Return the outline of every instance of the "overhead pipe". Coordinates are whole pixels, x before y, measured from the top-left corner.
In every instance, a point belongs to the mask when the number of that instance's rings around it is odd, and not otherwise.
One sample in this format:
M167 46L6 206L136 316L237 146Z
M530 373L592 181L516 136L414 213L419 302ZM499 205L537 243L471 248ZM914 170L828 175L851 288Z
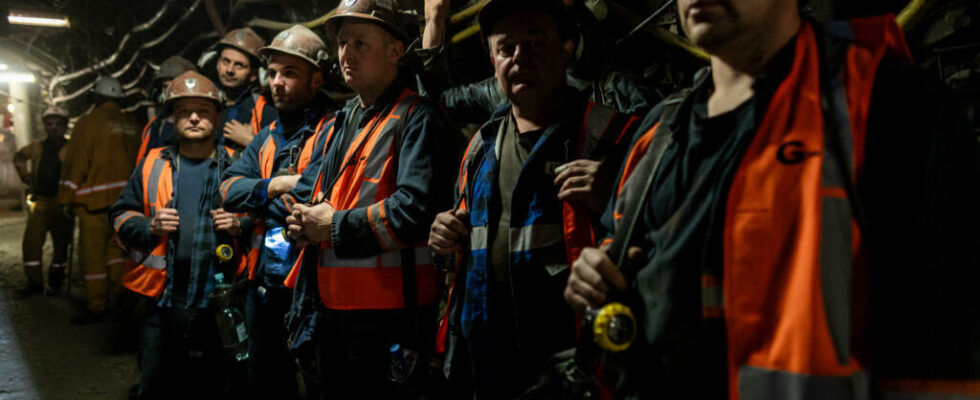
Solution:
M180 24L196 11L202 0L196 0L194 4L166 31L154 40L145 42L139 47L126 65L120 70L110 73L110 75L117 78L126 73L133 64L143 50L153 47L165 40L178 28ZM68 95L59 96L52 101L56 102L69 101L82 94L94 85L94 81L86 85L81 89L74 92ZM54 85L54 80L59 79L56 77L49 86L49 93L53 93ZM93 67L88 67L87 70L93 70ZM115 53L113 57L118 56ZM94 67L98 67L98 64Z
M281 31L281 30L285 30L297 24L312 29L324 24L328 19L336 13L336 8L313 20L302 22L282 22L264 19L255 18L247 22L246 25L250 27L255 27Z
M147 70L152 68L148 64L144 64L139 73L135 79L129 82L122 85L125 90L131 89L140 83L144 77Z
M227 34L227 30L224 24L221 20L216 7L213 0L204 0L205 4L205 9L209 19L210 19L212 24L222 37Z
M176 0L168 0L160 9L157 13L152 16L149 20L141 24L136 25L132 30L125 35L117 47L117 51L105 59L92 66L67 74L57 76L50 81L49 85L49 92L53 92L55 87L63 82L75 79L88 74L94 73L95 70L103 68L114 63L129 41L133 34L145 31L157 23L169 9Z
M925 16L926 14L937 2L936 0L912 0L896 17L897 23L907 32L914 28Z
M490 0L482 0L458 12L450 17L449 22L451 24L455 24L463 21L469 18L476 16L482 9Z
M703 60L711 59L707 52L693 44L688 40L660 27L647 25L643 29L643 31L653 36L657 39L665 43L685 51L694 56ZM605 1L609 9L631 24L637 25L641 23L643 19L626 8L610 0Z

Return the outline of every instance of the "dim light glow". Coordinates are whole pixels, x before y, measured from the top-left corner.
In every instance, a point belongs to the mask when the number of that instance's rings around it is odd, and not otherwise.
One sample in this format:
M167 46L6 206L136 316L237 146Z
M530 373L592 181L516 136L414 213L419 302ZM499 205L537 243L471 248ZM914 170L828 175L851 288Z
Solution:
M71 26L67 17L52 17L40 16L26 15L12 12L8 17L8 22L12 24L26 25L50 27L68 27Z
M0 82L4 82L11 83L9 82L24 83L35 83L35 78L34 74L30 73L14 72L0 72Z

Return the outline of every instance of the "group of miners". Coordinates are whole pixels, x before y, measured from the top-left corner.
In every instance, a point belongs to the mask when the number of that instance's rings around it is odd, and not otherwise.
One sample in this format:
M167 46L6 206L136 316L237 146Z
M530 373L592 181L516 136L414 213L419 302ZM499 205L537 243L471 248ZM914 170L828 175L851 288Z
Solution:
M980 240L980 147L955 99L915 69L902 32L890 15L819 24L802 17L797 1L677 1L679 22L688 39L711 54L710 66L698 73L692 86L650 108L637 93L604 93L574 74L583 37L581 2L550 0L490 0L478 14L481 37L495 74L492 80L452 88L444 38L449 1L427 0L420 50L398 20L399 8L393 0L343 0L320 34L298 24L276 34L268 44L249 27L230 31L214 48L216 82L179 57L166 60L157 73L161 112L136 136L134 122L118 108L123 89L110 77L95 83L96 108L77 121L66 146L67 113L54 107L43 115L47 138L21 151L33 205L23 247L29 292L42 290L40 246L48 229L57 243L47 285L55 293L62 284L72 221L61 204L77 215L88 311L72 319L79 324L104 319L120 285L144 300L139 349L139 399L168 398L447 398L451 399L652 398L805 399L929 398L938 394L980 397L980 294L977 290ZM334 61L353 96L344 105L320 90ZM408 72L401 58L412 51L426 61ZM482 123L466 144L458 124ZM330 54L322 36L336 41L337 54Z

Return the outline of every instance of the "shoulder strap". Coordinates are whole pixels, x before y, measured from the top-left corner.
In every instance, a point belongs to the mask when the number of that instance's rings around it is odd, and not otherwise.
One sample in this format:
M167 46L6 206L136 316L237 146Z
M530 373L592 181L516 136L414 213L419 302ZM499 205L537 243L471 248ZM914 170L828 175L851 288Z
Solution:
M686 89L664 100L664 108L660 120L655 126L656 130L642 161L632 176L643 176L642 185L629 192L625 202L624 219L625 225L615 232L611 245L607 252L614 262L621 267L625 267L627 253L639 216L658 170L663 155L668 145L672 142L674 134L669 122L674 121L681 106L691 90ZM641 169L642 165L647 165L648 169Z

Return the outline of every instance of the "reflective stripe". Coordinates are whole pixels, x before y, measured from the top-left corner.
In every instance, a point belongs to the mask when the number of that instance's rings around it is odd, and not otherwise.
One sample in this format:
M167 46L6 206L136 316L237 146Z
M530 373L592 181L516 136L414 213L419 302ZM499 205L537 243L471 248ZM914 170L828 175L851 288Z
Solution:
M385 219L384 201L368 206L366 211L371 227L383 250L389 251L401 247L398 240L388 226Z
M488 248L488 228L485 226L477 226L472 228L470 234L471 250L479 250Z
M49 266L52 268L65 268L67 264L65 263L53 263Z
M150 216L155 215L156 208L151 205L156 203L158 186L157 184L148 184L151 182L160 182L160 178L164 165L169 162L162 158L156 158L153 165L149 176L146 182L147 186L144 188L147 194L147 198L145 200L146 204L150 204Z
M28 261L23 263L24 266L37 266L41 265L41 261Z
M115 218L114 223L114 230L118 231L125 222L134 217L143 217L144 215L135 211L127 210Z
M838 360L843 365L847 364L851 354L852 284L852 223L851 206L846 194L845 183L852 172L852 133L845 94L839 74L828 80L826 99L831 105L824 108L824 149L821 170L822 197L820 214L821 218L819 256L820 273L825 315Z
M227 193L234 182L240 179L243 179L243 176L235 176L226 180L219 186L219 190L221 194L222 203L227 197Z
M111 259L106 262L106 265L112 265L117 264L124 263L127 261L123 258L119 257L120 258L115 258Z
M66 186L72 189L73 190L75 190L79 187L75 183L69 180L61 180L60 183L61 185Z
M166 269L166 257L152 254L145 257L141 251L134 249L130 249L128 256L130 260L145 266L156 269Z
M722 284L722 280L720 276L712 275L701 275L702 312L703 318L721 318L724 314L724 290Z
M535 224L517 228L510 228L510 252L515 252L526 251L548 247L562 243L564 231L562 226L558 224Z
M142 262L142 265L152 268L162 270L166 269L166 257L164 256L155 255L151 254Z
M401 266L401 251L393 251L382 253L381 255L362 258L339 258L333 248L321 249L321 267L340 268L388 268ZM429 265L433 264L430 247L417 247L414 249L416 266Z
M586 114L583 123L584 134L577 153L579 157L590 157L597 146L601 137L617 113L614 109L600 105L589 103L590 108Z
M99 274L93 274L85 275L84 279L87 280L100 280L108 278L106 273L101 273Z
M799 374L783 371L771 370L747 365L740 367L738 373L739 395L741 400L768 400L772 399L819 400L829 399L838 400L870 400L870 378L866 372L860 371L850 376L830 376Z
M75 194L77 196L81 196L96 192L104 191L126 187L127 181L123 180L93 186L80 189L77 190Z

